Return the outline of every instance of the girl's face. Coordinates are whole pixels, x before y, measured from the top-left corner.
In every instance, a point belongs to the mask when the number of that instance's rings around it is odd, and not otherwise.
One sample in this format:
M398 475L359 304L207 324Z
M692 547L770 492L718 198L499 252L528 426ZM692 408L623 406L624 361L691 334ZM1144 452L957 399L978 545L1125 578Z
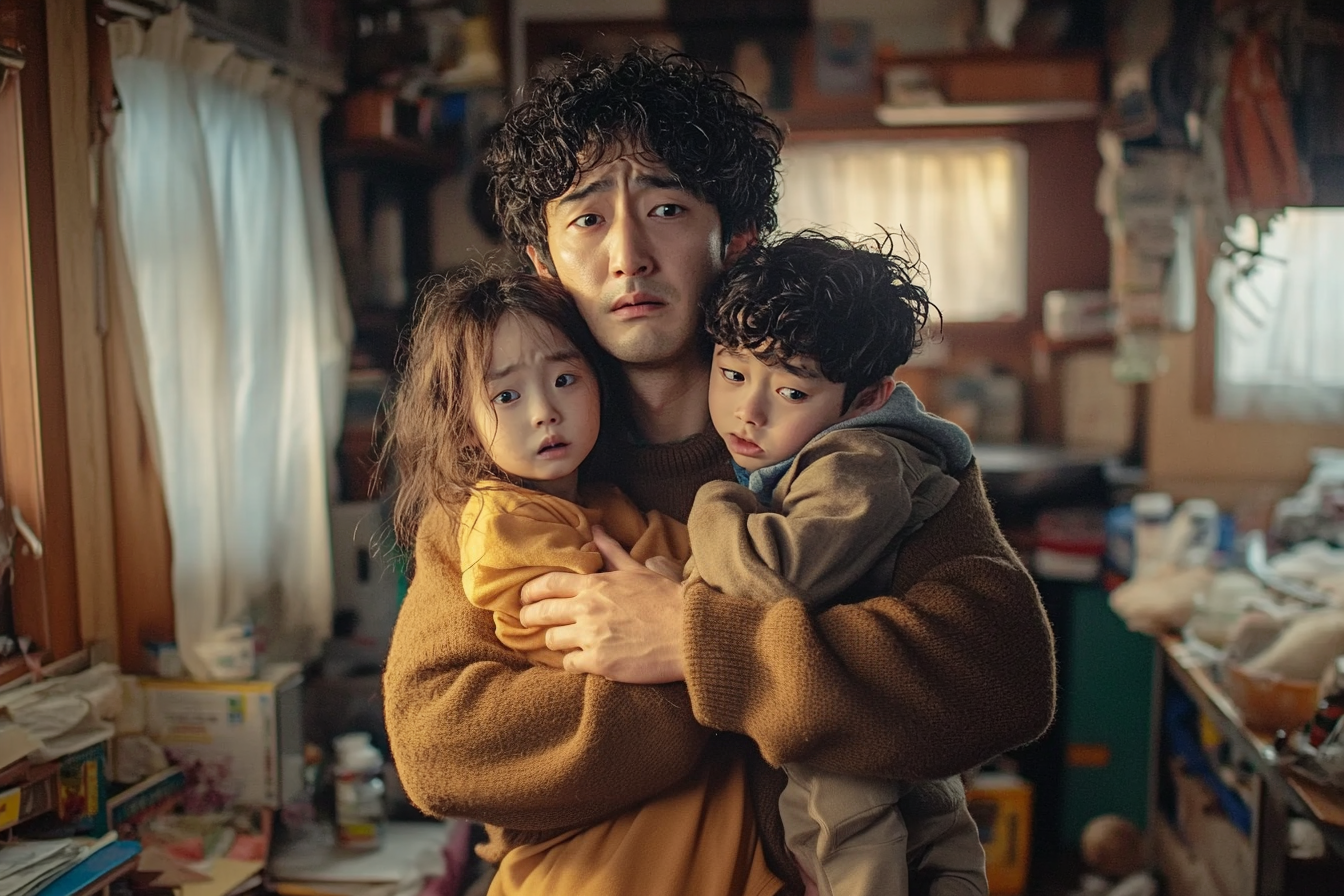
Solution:
M525 481L542 491L572 500L577 495L577 470L596 443L600 422L600 398L597 377L577 348L555 327L538 319L509 315L502 318L495 329L485 383L472 403L471 418L476 437L498 468Z

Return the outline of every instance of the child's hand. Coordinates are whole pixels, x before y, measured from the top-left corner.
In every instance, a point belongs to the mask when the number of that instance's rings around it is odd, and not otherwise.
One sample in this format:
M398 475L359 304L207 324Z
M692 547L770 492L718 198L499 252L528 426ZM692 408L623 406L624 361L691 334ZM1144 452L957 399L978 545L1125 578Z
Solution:
M645 566L650 570L674 581L681 582L682 578L682 566L668 557L654 556L645 562Z

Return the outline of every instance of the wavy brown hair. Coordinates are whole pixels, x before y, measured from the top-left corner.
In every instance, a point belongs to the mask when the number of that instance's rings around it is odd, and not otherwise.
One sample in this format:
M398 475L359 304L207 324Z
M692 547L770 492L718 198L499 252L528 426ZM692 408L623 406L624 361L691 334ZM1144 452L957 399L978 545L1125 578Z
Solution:
M722 275L718 295L705 304L706 328L714 342L733 350L746 349L764 363L788 367L794 358L811 358L827 381L845 384L844 407L848 407L858 393L907 362L922 341L922 332L932 314L942 315L916 281L926 273L908 237L901 233L905 256L897 250L897 238L890 233L860 241L809 230L763 240L749 247Z
M497 217L507 240L517 250L534 245L549 266L545 206L570 188L582 174L632 148L658 158L687 191L715 206L721 219L725 247L733 236L754 228L760 235L772 231L777 225L778 169L782 133L753 99L691 57L641 46L618 58L569 58L557 73L530 81L520 101L506 116L485 157Z
M398 481L392 521L398 542L411 547L423 516L436 505L455 515L466 500L473 485L482 480L506 478L475 442L471 416L473 398L483 391L496 326L508 314L554 325L585 357L601 384L607 362L586 328L568 292L555 280L524 273L493 273L485 266L475 266L459 274L431 281L421 294L402 379L392 404L388 439L380 463L385 476L393 467Z

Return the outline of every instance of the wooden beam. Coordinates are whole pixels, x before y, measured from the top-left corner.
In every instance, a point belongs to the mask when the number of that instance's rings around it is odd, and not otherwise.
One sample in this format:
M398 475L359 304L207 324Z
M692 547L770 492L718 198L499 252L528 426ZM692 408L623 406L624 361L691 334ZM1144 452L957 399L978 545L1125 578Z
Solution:
M91 150L93 143L88 35L88 5L80 0L46 0L48 76L57 279L59 294L75 568L78 585L80 632L85 645L100 641L115 650L118 632L106 393L103 360L103 336L106 331L106 316L97 283Z

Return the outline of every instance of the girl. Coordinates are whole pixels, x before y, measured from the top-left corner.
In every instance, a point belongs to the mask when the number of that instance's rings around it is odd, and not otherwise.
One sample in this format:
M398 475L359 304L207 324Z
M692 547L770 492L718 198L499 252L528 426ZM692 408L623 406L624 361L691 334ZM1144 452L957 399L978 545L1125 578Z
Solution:
M409 544L422 515L436 502L455 516L464 591L474 605L493 612L498 640L538 663L562 667L563 655L545 647L544 629L523 627L518 620L521 585L547 571L598 572L604 563L592 544L592 526L600 525L641 563L659 555L684 564L690 550L684 525L654 511L646 517L613 485L580 483L580 467L597 443L601 414L600 353L568 294L557 281L521 274L492 277L475 271L427 292L394 415L393 444L401 481L393 517L399 536Z

